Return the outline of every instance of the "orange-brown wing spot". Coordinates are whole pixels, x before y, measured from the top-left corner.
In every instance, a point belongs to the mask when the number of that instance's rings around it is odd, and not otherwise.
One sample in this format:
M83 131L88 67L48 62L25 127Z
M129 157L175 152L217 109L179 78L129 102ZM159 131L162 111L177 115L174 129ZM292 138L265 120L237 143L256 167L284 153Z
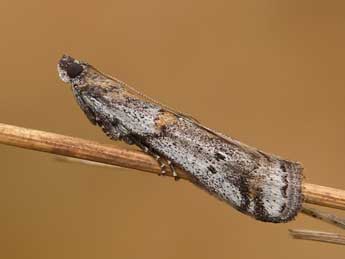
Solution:
M177 118L175 114L168 112L161 112L155 119L155 124L157 129L161 130L161 129L173 124L177 122Z

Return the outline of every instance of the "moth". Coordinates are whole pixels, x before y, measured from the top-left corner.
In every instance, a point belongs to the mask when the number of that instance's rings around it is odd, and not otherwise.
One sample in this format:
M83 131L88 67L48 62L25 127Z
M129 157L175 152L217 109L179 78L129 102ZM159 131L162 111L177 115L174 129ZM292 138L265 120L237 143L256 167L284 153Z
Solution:
M195 184L240 211L261 221L278 223L292 220L300 210L303 198L302 191L302 166L297 162L289 161L249 146L206 127L190 117L165 106L140 93L133 88L118 80L106 75L87 63L65 55L58 62L58 72L61 79L65 82L70 84L77 102L90 121L94 124L100 126L107 136L114 140L121 140L127 143L136 145L144 151L153 156L161 166L162 175L168 166L177 178L175 168L180 168L189 174Z

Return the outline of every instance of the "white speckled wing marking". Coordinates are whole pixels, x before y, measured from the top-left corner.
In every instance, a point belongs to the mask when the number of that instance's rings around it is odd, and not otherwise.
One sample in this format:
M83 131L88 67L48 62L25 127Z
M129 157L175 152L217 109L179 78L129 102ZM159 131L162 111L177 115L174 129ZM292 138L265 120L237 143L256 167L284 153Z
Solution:
M252 215L258 219L265 221L279 222L291 219L293 212L291 212L291 204L298 204L294 206L300 206L299 193L300 183L299 170L301 169L298 164L283 160L271 155L242 146L235 142L226 141L218 136L204 130L197 125L181 117L176 124L164 127L164 133L157 137L150 137L146 140L153 149L158 151L188 172L193 176L197 184L219 198L229 203L241 211ZM291 177L291 172L297 175ZM289 166L289 172L286 170Z

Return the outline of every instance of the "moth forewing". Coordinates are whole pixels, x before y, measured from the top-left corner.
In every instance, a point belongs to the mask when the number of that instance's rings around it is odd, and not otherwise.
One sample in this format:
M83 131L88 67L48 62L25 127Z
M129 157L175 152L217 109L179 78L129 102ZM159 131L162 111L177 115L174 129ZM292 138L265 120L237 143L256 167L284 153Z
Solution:
M111 139L121 139L130 144L135 144L158 160L164 173L165 167L169 166L174 172L174 167L178 167L189 173L195 184L244 213L262 221L273 222L286 222L294 218L301 208L302 196L302 166L298 163L282 159L276 156L265 153L208 128L191 118L162 105L125 84L102 73L85 62L78 61L68 56L63 56L58 65L59 74L63 81L71 83L73 91L79 105L93 123L98 124Z

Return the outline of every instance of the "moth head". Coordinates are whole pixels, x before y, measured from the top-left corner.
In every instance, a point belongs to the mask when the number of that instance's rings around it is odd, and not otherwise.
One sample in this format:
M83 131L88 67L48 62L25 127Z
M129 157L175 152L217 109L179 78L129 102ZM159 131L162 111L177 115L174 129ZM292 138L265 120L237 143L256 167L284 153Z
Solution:
M82 62L71 57L66 55L63 55L59 62L57 67L59 75L62 81L66 82L67 83L73 83L77 82L82 79L83 75L86 73L87 65L86 63Z

